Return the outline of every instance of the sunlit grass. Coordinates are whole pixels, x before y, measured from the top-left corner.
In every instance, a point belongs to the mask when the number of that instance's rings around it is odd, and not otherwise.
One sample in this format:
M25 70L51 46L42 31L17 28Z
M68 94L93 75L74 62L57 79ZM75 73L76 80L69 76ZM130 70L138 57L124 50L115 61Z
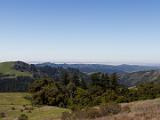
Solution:
M0 120L13 120L15 119L22 114L26 114L29 118L29 120L43 120L58 119L60 118L62 113L70 110L56 107L49 106L35 107L32 106L30 101L23 98L27 95L30 95L27 93L0 93L0 113L4 112L5 114L6 112L6 117L2 119L1 117ZM24 108L31 108L34 110L28 110Z

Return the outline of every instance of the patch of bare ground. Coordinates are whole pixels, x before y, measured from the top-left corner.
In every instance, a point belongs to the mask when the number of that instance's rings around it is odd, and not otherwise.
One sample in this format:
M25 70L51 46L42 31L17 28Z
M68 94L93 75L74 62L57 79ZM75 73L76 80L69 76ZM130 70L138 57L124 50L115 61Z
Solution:
M141 101L129 103L121 104L122 108L123 110L124 108L124 112L122 112L116 115L112 115L101 118L97 118L96 120L160 120L160 99L154 99L156 100L151 100ZM127 109L129 110L126 110Z

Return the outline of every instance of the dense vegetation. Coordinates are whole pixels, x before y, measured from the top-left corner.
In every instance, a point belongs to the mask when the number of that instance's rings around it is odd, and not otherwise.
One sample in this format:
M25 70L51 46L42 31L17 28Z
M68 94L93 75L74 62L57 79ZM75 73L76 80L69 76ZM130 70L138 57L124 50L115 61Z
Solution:
M16 91L21 92L23 92L27 91L29 86L33 81L34 80L30 77L25 77L23 76L19 77L21 76L13 78L7 77L2 77L0 74L0 92L18 92Z
M65 107L74 109L94 106L99 105L106 104L110 102L120 103L125 102L129 102L139 100L150 99L155 98L160 96L160 84L154 83L155 82L142 84L135 88L131 88L129 89L117 83L119 79L116 73L110 75L102 73L95 73L91 75L90 74L91 83L86 85L85 81L81 80L76 74L72 74L72 76L65 74L63 81L58 82L51 79L47 79L36 80L32 85L30 88L30 92L32 93L33 97L33 103L36 104L57 106L61 107Z
M63 81L59 82L55 82L54 80L48 79L36 80L32 85L30 88L30 92L32 93L33 97L33 102L36 104L43 104L57 106L64 107L68 107L73 109L78 108L82 108L88 106L93 106L107 103L113 101L117 102L121 102L125 100L128 89L118 84L118 77L115 73L110 75L101 73L95 73L90 76L92 81L91 80L91 84L88 85L75 74L69 77L70 76L66 74Z

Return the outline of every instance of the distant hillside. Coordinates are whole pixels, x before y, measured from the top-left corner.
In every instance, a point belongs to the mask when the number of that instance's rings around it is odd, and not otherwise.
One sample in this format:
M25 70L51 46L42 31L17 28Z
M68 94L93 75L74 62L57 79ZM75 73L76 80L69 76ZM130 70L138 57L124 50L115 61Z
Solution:
M74 68L78 69L82 72L87 73L100 72L109 73L113 73L115 72L119 74L120 75L120 79L119 82L124 85L127 86L132 87L130 86L135 86L141 83L153 81L158 82L160 82L160 69L159 67L149 66L145 66L131 65L127 65L125 64L116 66L108 65L90 64L62 64L46 63L42 63L44 64L39 64L35 66L42 66L40 67L49 66L55 68L61 67L66 68Z
M0 63L0 74L3 75L7 75L11 77L12 75L12 77L23 76L27 76L31 77L33 75L28 71L22 71L18 70L18 66L23 65L25 64L22 62L2 62L4 63Z
M113 72L120 73L124 73L124 71L117 69L113 66L109 65L92 64L60 64L48 63L45 63L41 64L37 64L37 66L47 66L56 67L71 68L79 69L81 72L88 73L98 72L111 73L115 73Z
M113 65L109 65L93 64L60 64L48 63L44 63L42 64L37 64L37 66L46 66L57 67L70 68L74 68L78 69L82 72L88 73L97 72L112 73L116 72L117 73L126 73L126 72L128 73L140 71L155 70L160 69L160 67L149 66L145 66L131 65L124 65L126 64L122 65L115 66Z
M19 61L14 61L16 62L6 62L0 63L0 91L7 91L11 92L20 91L26 91L28 87L28 86L33 80L34 73L33 71L34 67L33 66L23 62Z
M128 86L134 86L141 83L154 81L155 82L160 82L160 70L152 70L148 71L143 71L130 73L122 74L120 81L120 83L121 83Z
M115 66L116 68L125 72L131 73L134 72L142 71L155 70L160 70L160 67L158 66L146 66L134 65L130 65L125 64L121 65Z

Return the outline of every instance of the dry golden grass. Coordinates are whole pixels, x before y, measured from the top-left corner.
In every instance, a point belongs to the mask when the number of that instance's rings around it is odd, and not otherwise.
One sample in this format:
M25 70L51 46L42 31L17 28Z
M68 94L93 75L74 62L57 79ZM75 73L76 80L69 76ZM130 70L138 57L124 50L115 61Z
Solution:
M122 112L116 115L104 117L102 118L98 118L95 120L160 120L160 99L154 99L156 100L151 100L141 101L129 103L121 104L123 110L124 109L128 109L129 111Z

